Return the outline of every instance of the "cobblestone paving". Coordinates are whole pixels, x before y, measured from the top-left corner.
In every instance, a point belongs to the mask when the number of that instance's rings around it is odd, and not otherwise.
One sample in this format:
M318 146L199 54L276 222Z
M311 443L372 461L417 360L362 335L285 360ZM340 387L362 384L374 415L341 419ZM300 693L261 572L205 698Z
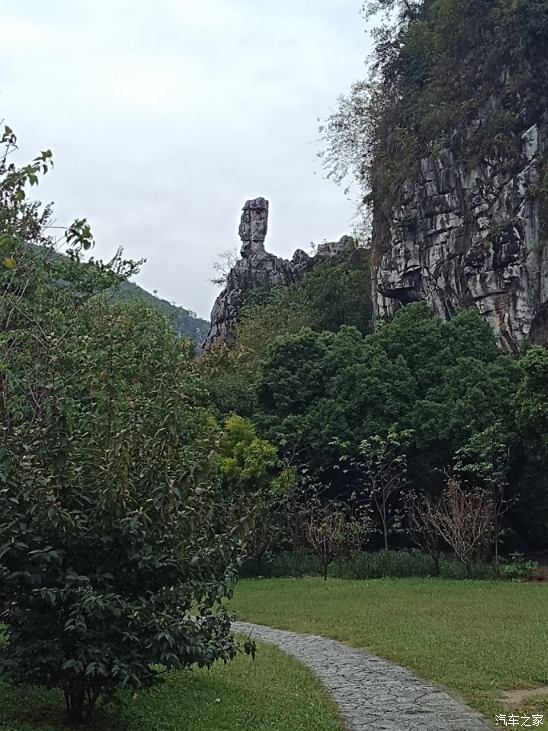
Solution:
M318 636L306 635L245 623L236 622L232 625L235 631L275 645L307 666L321 679L338 705L351 731L486 731L490 728L479 715L436 686L431 685L413 675L409 670L390 663L380 658L349 647L338 642Z

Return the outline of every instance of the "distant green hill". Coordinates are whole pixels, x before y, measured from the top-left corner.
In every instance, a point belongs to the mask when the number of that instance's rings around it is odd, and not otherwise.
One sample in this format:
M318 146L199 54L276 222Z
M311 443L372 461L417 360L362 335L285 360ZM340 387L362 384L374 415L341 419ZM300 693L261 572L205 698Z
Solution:
M209 322L200 318L193 312L173 304L150 293L134 283L126 281L121 284L119 292L115 298L130 302L138 300L143 301L163 312L169 319L173 321L175 329L178 335L188 337L195 341L197 344L201 344L205 338L209 328Z
M203 343L209 329L209 322L198 317L194 312L171 303L154 295L132 282L124 281L120 286L118 291L113 294L113 301L121 300L126 302L143 301L149 305L158 309L174 324L175 332L182 337L188 337L199 345ZM33 249L44 252L49 259L66 256L49 248L45 250L42 246L31 245Z

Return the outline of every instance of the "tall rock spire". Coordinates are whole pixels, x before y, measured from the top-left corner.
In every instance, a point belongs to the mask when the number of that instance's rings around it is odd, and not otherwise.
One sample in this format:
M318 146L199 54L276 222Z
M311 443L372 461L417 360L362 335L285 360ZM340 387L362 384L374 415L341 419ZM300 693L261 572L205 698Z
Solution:
M270 289L282 285L287 285L299 280L318 263L335 265L347 258L354 245L353 238L345 236L338 242L320 244L314 257L301 250L297 250L291 260L286 260L266 251L264 246L268 225L269 202L264 198L259 197L245 202L243 208L238 232L241 240L241 257L227 275L225 286L217 298L212 309L210 329L202 348L206 352L224 342L230 342L233 337L242 306L247 302L251 290L258 288Z
M267 200L261 196L255 199L247 200L243 206L239 230L239 234L242 244L240 253L242 257L247 258L255 254L260 251L264 251L264 242L266 237L268 226L268 218L269 204Z

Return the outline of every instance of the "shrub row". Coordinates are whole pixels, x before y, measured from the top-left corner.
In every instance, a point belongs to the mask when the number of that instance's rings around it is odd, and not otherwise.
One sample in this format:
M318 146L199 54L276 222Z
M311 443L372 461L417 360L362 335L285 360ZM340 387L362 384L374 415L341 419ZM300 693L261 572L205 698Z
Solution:
M427 577L436 575L436 567L431 557L421 551L362 552L351 557L334 561L329 568L329 575L336 578L352 579L356 580L385 578ZM241 578L254 578L261 577L268 578L320 576L322 572L320 561L314 556L298 551L281 553L261 562L259 568L255 559L249 559L243 565L240 572ZM454 558L447 556L439 560L439 575L444 578L457 579L466 579L466 570L463 564ZM478 563L471 566L471 579L495 579L496 575L491 564Z

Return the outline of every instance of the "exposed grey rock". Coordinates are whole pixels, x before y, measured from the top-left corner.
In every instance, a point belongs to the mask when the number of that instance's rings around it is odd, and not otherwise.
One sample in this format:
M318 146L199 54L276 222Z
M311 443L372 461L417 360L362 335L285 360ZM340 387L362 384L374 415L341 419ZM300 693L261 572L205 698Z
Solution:
M264 251L264 242L266 237L268 225L268 216L269 204L266 199L260 197L246 202L243 208L239 230L239 235L242 242L241 252L241 256L247 258Z
M327 242L319 245L315 256L310 256L301 249L296 250L291 260L285 260L266 251L264 245L268 224L269 203L261 197L247 201L243 206L239 234L242 242L241 251L242 258L238 260L227 276L226 285L215 301L212 311L210 329L203 346L205 352L221 342L231 340L239 317L240 309L244 305L250 291L257 288L269 288L293 283L299 280L317 264L334 265L339 264L347 258L354 245L354 240L348 236L343 236L339 242Z
M440 317L450 319L459 307L476 306L491 325L506 348L515 352L527 338L548 345L548 252L544 244L541 225L542 201L534 192L541 182L548 149L548 124L539 121L523 133L521 140L522 151L520 163L512 169L504 159L482 159L471 169L448 148L423 159L417 174L404 184L388 225L381 224L379 215L374 218L374 238L377 245L384 241L384 253L376 271L374 296L377 317L383 318L411 301L425 300Z
M410 671L371 654L360 651L324 637L299 634L252 624L233 623L234 631L251 635L253 638L274 644L310 668L325 684L337 704L351 731L480 731L486 731L490 728L478 714L440 688L418 678Z

